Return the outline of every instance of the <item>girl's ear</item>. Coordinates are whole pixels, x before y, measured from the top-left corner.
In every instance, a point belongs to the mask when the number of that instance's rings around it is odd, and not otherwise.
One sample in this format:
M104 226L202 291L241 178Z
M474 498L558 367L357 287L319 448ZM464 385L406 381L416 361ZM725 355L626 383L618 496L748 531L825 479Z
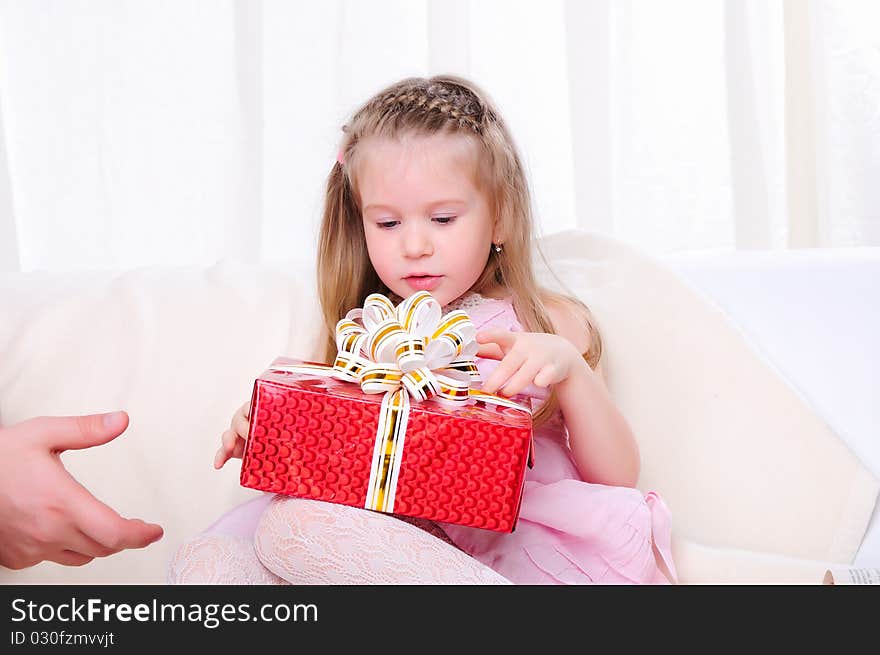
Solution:
M492 243L500 245L504 243L506 235L506 231L503 226L500 217L495 219L492 236Z

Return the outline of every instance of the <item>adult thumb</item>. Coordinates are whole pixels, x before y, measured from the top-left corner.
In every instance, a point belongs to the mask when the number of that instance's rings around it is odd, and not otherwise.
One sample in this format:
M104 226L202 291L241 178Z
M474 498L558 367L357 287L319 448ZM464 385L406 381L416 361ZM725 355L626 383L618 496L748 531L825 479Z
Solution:
M42 440L47 446L56 451L87 448L104 444L119 436L128 426L129 418L126 412L118 411L103 414L63 417L41 417L28 420L16 426L16 431L22 431L28 436Z

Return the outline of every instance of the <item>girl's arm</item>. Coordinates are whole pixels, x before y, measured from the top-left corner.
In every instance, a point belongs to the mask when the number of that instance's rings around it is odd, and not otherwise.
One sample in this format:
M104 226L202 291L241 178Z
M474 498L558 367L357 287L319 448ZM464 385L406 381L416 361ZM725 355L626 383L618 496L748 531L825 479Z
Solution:
M574 461L581 476L585 481L609 485L635 487L639 476L640 462L638 446L631 429L623 416L615 406L602 377L599 366L594 372L580 354L589 350L589 333L586 328L568 308L554 303L548 305L548 312L558 334L574 346L573 352L576 357L571 361L568 376L554 385L569 435L569 441Z
M581 355L589 349L589 333L586 325L567 306L549 305L548 312L557 334L521 332L490 328L477 334L476 339L480 346L477 356L502 360L482 386L485 392L514 396L531 383L539 387L554 386L568 431L573 459L582 478L589 482L618 486L635 486L639 475L639 454L636 441L626 421L614 405L600 373L594 372Z

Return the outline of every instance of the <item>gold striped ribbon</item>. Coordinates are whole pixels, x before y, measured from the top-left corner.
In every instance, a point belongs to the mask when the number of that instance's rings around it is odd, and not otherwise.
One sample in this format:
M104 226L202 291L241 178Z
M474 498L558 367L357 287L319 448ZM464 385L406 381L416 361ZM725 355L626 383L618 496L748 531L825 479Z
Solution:
M506 398L471 388L471 383L481 381L474 358L478 349L475 327L465 312L456 310L442 316L440 304L427 291L419 291L396 306L382 294L370 294L362 307L351 310L336 326L337 355L332 366L305 364L276 366L270 370L328 377L359 384L365 394L385 393L380 410L365 508L392 513L410 409L410 396L415 403L430 400L449 407L461 407L473 401L516 409L531 414L530 408Z

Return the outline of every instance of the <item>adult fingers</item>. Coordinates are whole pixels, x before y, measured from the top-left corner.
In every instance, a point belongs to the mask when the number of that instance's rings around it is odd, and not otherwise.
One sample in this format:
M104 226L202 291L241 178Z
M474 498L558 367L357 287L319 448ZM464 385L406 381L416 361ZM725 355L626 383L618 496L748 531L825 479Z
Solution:
M79 529L75 529L75 533L68 539L67 549L93 558L105 557L119 552L120 548L110 548L96 541Z
M46 560L51 561L68 566L81 566L90 562L95 558L72 550L63 550L46 557Z
M84 534L106 548L116 551L131 548L142 548L162 537L163 531L160 525L147 523L139 519L127 519L122 517L114 510L91 495L84 487L74 481L69 496L69 510L73 524Z
M111 526L90 526L90 530L83 530L105 546L117 552L122 550L143 548L161 539L164 534L164 530L160 525L146 522L140 519L134 519L124 518L117 515L117 521Z
M39 439L53 450L60 451L71 449L81 449L104 444L118 436L128 427L129 417L125 412L111 412L113 413L78 416L54 417L37 417L18 424L12 428L14 432Z
M522 365L526 359L525 353L510 352L502 360L491 374L483 385L482 390L488 393L495 393Z

